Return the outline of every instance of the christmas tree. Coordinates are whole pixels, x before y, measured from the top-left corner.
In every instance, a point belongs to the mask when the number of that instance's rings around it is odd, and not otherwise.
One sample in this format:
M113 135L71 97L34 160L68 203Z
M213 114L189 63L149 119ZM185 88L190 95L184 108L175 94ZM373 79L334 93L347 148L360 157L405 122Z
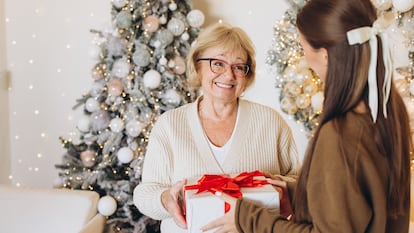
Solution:
M287 1L290 6L281 20L277 21L274 27L274 37L272 41L272 46L268 51L266 62L270 71L276 79L276 86L280 91L279 97L281 110L289 115L293 116L294 120L303 124L308 136L311 137L318 124L318 118L322 110L323 96L323 84L314 72L309 68L304 59L302 48L300 47L296 25L296 15L301 8L306 4L307 0L290 0Z
M111 28L103 30L91 30L95 36L94 43L96 48L92 52L97 61L91 72L93 83L89 92L80 98L74 108L83 107L83 114L78 121L79 140L60 138L66 151L61 164L56 165L62 187L71 189L94 190L101 195L98 207L99 212L108 217L106 230L118 232L159 232L158 222L140 213L133 203L132 191L139 182L149 134L154 123L159 115L166 111L195 100L198 91L188 87L185 75L186 67L185 58L192 43L196 38L204 21L204 16L201 11L192 9L190 0L112 0L111 5Z
M302 123L307 134L310 138L318 125L318 117L322 111L323 95L323 84L317 76L306 64L302 50L298 41L298 35L296 25L296 15L301 8L305 5L308 0L286 0L290 6L281 20L277 21L274 27L274 38L272 38L272 46L268 51L266 63L270 72L276 79L276 86L280 93L280 106L283 111L294 118L297 122ZM414 0L403 1L399 0L371 0L378 13L378 18L390 25L387 29L390 38L396 34L401 34L404 38L403 44L408 48L408 66L400 67L396 67L396 73L401 75L394 75L394 83L402 96L410 116L412 139L414 143L414 41ZM401 51L392 51L394 57L401 56ZM397 38L397 41L393 41L394 45L401 43Z

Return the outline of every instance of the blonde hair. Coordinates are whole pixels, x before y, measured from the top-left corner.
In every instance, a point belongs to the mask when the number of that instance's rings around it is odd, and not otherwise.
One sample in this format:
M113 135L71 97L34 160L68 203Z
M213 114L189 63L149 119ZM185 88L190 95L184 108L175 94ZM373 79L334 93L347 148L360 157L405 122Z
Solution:
M198 37L191 49L187 57L187 75L190 85L194 87L201 87L201 78L197 71L198 70L197 61L202 53L208 49L214 47L219 46L228 51L240 50L245 52L247 56L247 63L249 66L249 72L245 78L247 79L246 85L246 89L253 84L255 77L256 62L255 57L255 49L251 40L245 31L238 27L234 27L225 23L216 23L203 30Z

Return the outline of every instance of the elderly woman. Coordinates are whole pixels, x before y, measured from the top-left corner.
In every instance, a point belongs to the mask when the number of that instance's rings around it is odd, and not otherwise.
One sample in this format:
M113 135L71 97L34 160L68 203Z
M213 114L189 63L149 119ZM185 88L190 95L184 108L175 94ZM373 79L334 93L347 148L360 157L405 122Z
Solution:
M143 168L142 181L134 190L134 203L142 213L152 218L162 220L161 231L177 233L186 231L186 223L181 209L180 194L187 179L200 177L205 174L236 174L246 171L260 170L277 179L290 180L294 179L298 173L298 160L296 146L290 129L286 123L276 111L269 107L241 99L241 94L253 83L255 76L255 52L252 42L242 29L225 24L219 23L204 30L199 36L196 43L192 48L188 56L187 66L189 79L201 88L202 95L194 102L166 112L159 117L152 130L150 136Z

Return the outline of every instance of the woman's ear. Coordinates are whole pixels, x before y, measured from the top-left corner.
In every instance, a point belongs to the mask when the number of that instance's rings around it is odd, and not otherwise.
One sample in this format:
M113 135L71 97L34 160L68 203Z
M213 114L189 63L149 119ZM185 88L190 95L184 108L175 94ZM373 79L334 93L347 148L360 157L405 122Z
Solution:
M321 48L321 54L323 57L323 59L322 60L324 65L327 66L328 64L328 53L326 49L327 48Z

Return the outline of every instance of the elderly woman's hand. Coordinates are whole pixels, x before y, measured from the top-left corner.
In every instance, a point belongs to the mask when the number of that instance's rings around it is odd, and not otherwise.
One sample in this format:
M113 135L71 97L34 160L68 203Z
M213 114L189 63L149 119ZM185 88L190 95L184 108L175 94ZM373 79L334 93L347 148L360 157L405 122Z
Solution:
M218 192L216 192L216 196L219 196L222 200L226 202L230 205L230 209L224 216L217 219L209 223L201 228L202 231L205 231L213 229L218 227L218 230L214 232L217 233L229 233L233 232L234 233L238 232L235 223L235 211L237 200L238 199L224 193Z
M175 222L178 226L184 229L187 229L187 226L185 218L182 210L180 200L179 202L180 193L186 183L185 179L184 181L179 181L174 184L171 188L163 192L161 196L161 200L164 207L169 213Z

